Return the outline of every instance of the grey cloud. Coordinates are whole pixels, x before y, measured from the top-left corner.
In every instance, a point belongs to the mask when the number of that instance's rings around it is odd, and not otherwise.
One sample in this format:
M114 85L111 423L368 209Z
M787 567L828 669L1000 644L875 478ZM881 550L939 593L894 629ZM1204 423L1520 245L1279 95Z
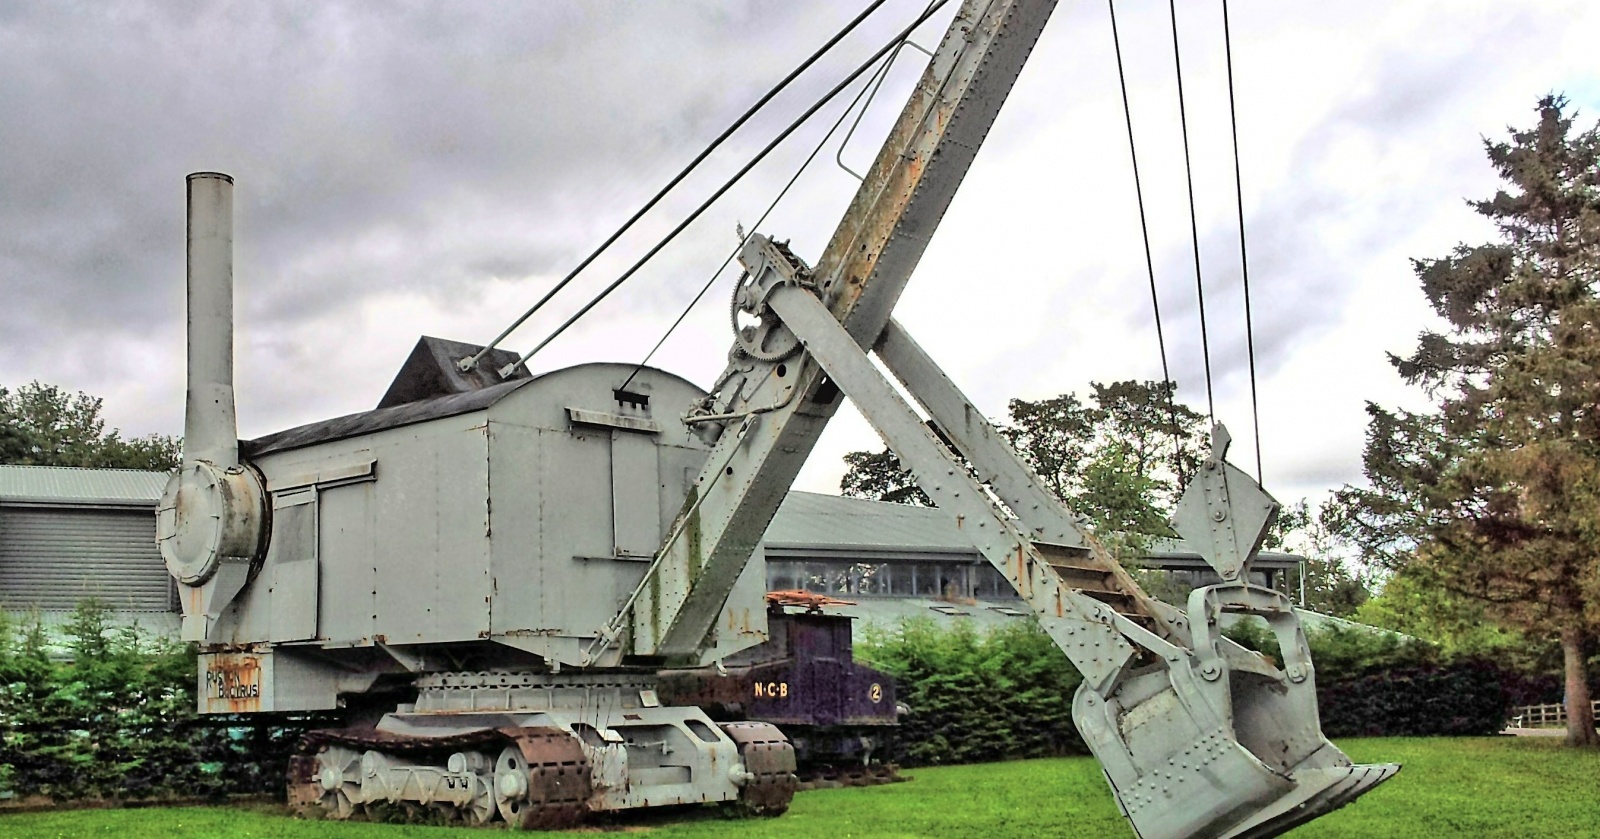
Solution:
M419 291L441 302L463 298L488 279L547 276L569 266L728 120L850 13L794 9L791 4L594 7L582 4L128 4L105 7L46 4L10 6L0 25L0 273L0 330L15 347L39 346L64 322L134 335L176 318L169 289L182 278L182 174L198 169L222 169L238 176L240 275L253 278L251 318L266 328L356 307L375 290ZM820 73L791 98L810 96L828 74ZM771 131L767 119L750 136Z

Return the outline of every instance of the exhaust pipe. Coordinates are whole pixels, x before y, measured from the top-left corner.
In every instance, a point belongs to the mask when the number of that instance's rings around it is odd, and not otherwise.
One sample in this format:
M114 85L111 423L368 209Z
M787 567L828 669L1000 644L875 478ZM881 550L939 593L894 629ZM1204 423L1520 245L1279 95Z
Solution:
M225 468L238 465L237 424L233 385L233 179L224 173L202 172L187 176L187 396L183 457L185 468L201 461Z
M182 469L168 481L158 512L157 541L169 571L179 583L183 615L182 638L186 641L214 642L221 611L250 580L256 561L264 554L267 535L265 493L256 473L239 462L233 379L233 179L226 174L204 172L187 177L187 396Z

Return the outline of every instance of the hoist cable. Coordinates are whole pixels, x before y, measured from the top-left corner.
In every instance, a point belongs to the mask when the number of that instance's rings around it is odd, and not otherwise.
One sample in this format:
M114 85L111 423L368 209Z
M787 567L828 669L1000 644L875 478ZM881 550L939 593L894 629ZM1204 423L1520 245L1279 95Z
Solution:
M1194 262L1208 410L1211 423L1215 426L1215 409L1211 366L1198 233L1198 228L1193 185L1191 155L1187 129L1185 101L1183 91L1178 29L1176 17L1175 0L1168 0L1172 27L1180 123L1183 144Z
M876 92L877 87L887 75L894 59L890 59L862 88L818 144L752 226L751 232L757 231L831 139L869 90ZM649 362L711 288L722 273L733 261L743 248L742 238L723 262L710 276L695 296L686 306L654 346L634 368L617 390L625 390L627 386Z
M1137 158L1130 104L1113 0L1108 0L1112 35L1127 130L1134 183L1156 332L1161 363L1163 387L1167 389L1167 403L1174 448L1174 465L1180 492L1184 483L1181 452L1181 435L1176 413L1175 388L1170 373L1149 235L1146 210L1142 194L1142 185Z
M566 286L680 183L725 141L800 75L810 67L888 0L876 0L809 57L773 87L717 137L659 191L539 300L477 353L461 362L464 369L470 369Z
M1235 172L1241 266L1253 426L1258 484L1263 481L1256 366L1255 358L1244 215L1242 199L1242 184L1231 52L1231 40L1227 4L1227 0L1221 0L1228 85L1230 114Z
M506 378L518 367L525 365L529 359L562 334L618 288L718 200L773 150L842 91L896 47L949 0L937 0L923 13L829 91L816 101L688 216L629 268L547 336L529 352L500 371L501 378Z

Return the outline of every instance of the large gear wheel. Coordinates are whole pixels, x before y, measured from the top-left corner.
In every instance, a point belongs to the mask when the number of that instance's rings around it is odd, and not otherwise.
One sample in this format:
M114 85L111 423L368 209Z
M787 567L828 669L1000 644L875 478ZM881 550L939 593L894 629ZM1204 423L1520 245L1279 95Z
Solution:
M759 298L759 293L749 273L745 271L735 285L731 301L730 318L740 350L753 359L768 362L777 362L791 357L801 349L801 342Z

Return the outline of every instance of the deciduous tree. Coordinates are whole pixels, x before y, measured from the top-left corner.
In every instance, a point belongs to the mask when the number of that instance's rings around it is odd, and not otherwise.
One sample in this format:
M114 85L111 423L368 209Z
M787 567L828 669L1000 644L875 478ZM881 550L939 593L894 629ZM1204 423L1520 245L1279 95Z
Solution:
M12 391L0 385L0 464L139 469L159 471L175 470L180 462L180 443L177 438L159 434L125 440L118 429L107 431L101 413L104 400L81 392L71 394L55 386L35 381Z
M1102 534L1142 537L1171 535L1167 520L1186 479L1204 457L1204 416L1175 401L1171 383L1126 381L1109 384L1093 383L1087 404L1072 393L1041 401L1012 400L1008 405L1009 422L998 425L1001 432L1040 478L1046 489L1092 521ZM878 452L851 452L844 457L849 467L840 485L844 495L927 505L930 501L888 449Z

